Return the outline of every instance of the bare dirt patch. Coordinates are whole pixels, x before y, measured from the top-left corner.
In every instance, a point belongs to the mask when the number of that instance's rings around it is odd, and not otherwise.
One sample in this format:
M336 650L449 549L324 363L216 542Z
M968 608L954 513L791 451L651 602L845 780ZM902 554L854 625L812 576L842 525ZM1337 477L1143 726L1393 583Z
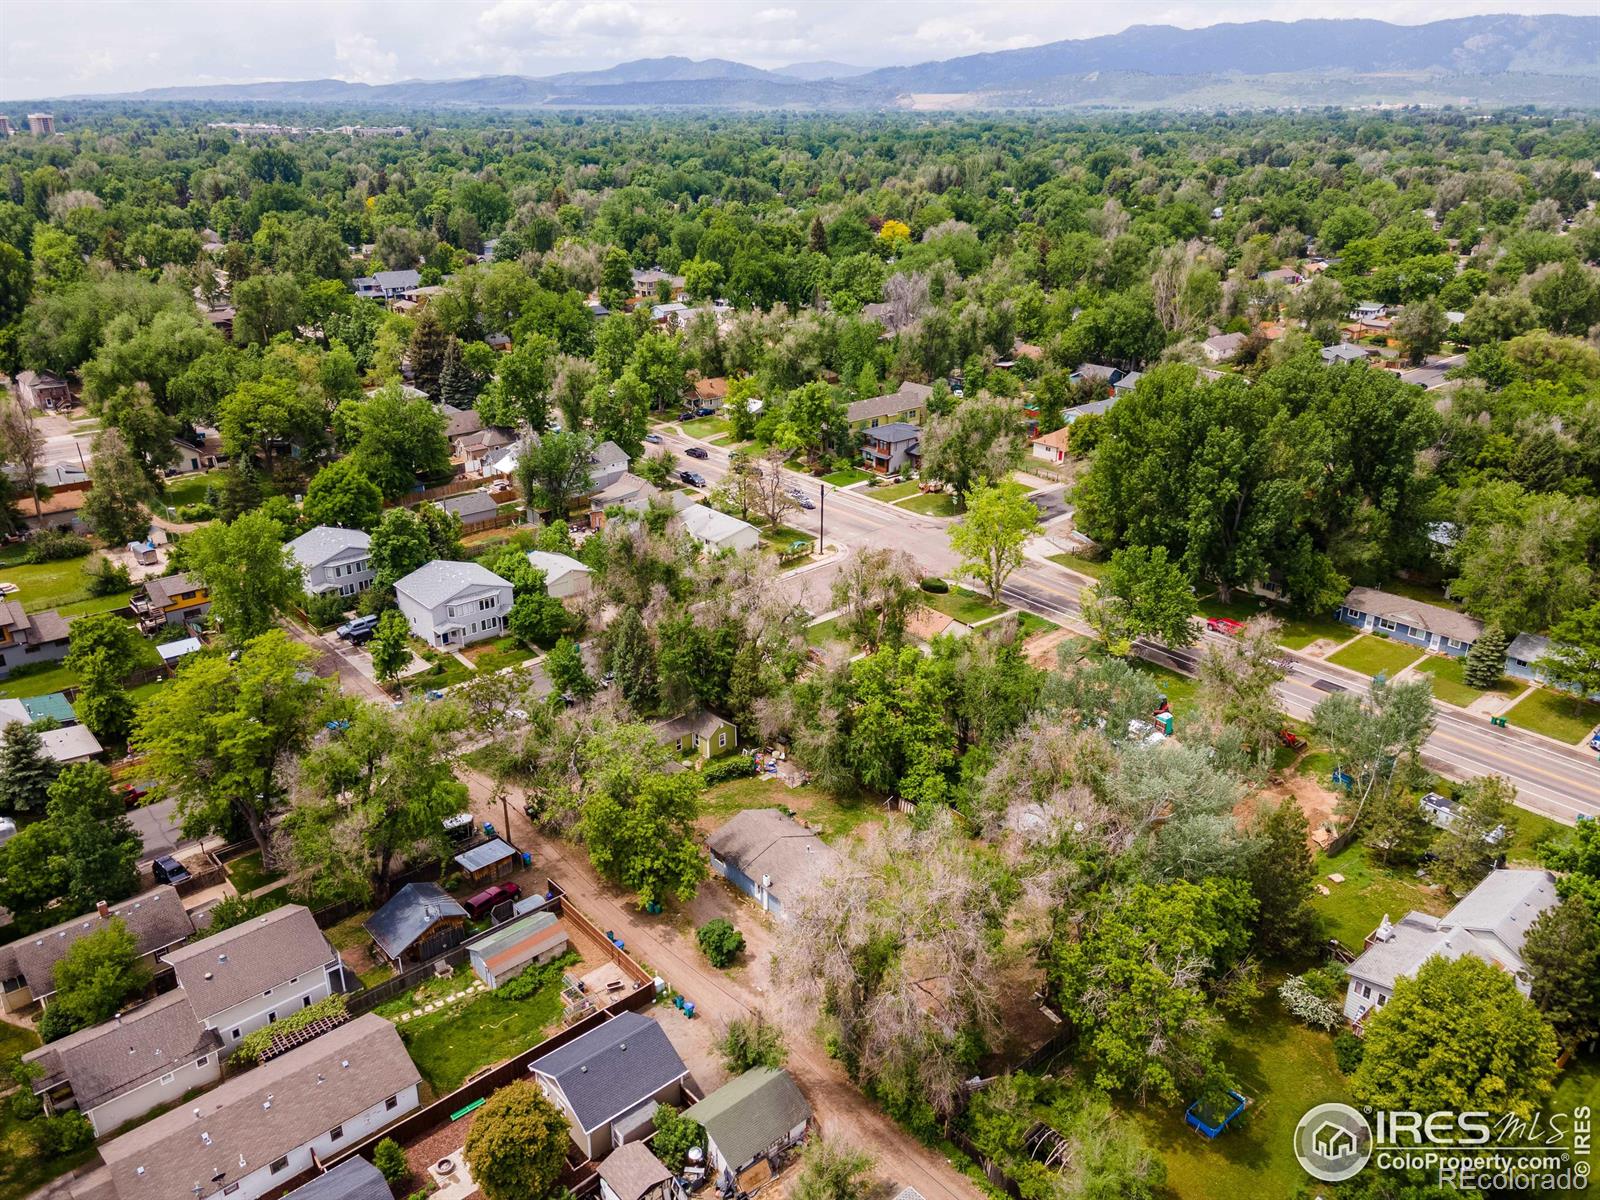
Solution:
M1306 818L1310 829L1308 845L1313 854L1322 848L1316 839L1317 832L1332 822L1338 799L1337 794L1323 787L1315 779L1296 773L1285 776L1274 775L1267 785L1246 797L1235 809L1235 817L1241 821L1246 821L1263 808L1280 804L1285 798L1293 798Z

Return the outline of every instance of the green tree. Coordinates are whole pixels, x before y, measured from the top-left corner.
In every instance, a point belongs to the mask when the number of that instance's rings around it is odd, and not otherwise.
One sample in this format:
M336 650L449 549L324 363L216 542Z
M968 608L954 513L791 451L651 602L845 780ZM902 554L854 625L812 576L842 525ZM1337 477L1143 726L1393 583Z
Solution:
M729 1021L714 1045L729 1075L737 1076L757 1067L779 1069L789 1057L782 1028L768 1020L760 1011L751 1016L735 1018Z
M40 820L26 826L0 846L0 901L12 915L19 933L31 933L59 922L63 912L55 905L70 888L71 882L61 830L50 820Z
M46 818L56 829L66 865L66 888L62 899L72 913L87 911L99 900L116 902L134 894L140 886L136 864L143 850L142 841L125 814L123 800L113 793L110 772L101 765L82 763L65 766L50 787Z
M1464 896L1491 871L1501 850L1499 843L1507 834L1507 821L1514 826L1513 803L1516 789L1501 776L1480 776L1461 788L1455 818L1435 842L1435 876L1455 895Z
M1562 836L1544 844L1540 856L1545 865L1562 874L1557 878L1557 892L1564 897L1583 896L1593 911L1600 913L1600 822L1584 821Z
M1353 781L1339 810L1345 821L1342 832L1359 831L1370 807L1381 808L1392 796L1413 815L1417 807L1405 793L1420 765L1420 749L1434 725L1431 684L1427 679L1401 683L1373 680L1366 698L1354 693L1341 693L1322 700L1312 714L1315 731L1326 740L1337 764Z
M565 1117L532 1082L520 1079L493 1093L474 1118L463 1151L478 1187L487 1200L521 1200L552 1195L564 1168L569 1136Z
M375 1146L372 1159L373 1164L390 1184L396 1184L406 1179L411 1172L403 1149L393 1138L385 1137Z
M239 280L231 287L234 311L233 336L235 342L242 345L264 345L281 333L293 331L303 315L303 305L300 287L293 276L267 273Z
M1528 493L1515 484L1497 482L1467 492L1459 508L1463 533L1454 553L1459 572L1449 586L1450 593L1478 618L1506 629L1547 629L1591 600L1595 572L1588 562L1589 547L1600 529L1600 503L1589 497Z
M1387 1005L1369 1011L1363 1025L1365 1053L1350 1085L1358 1102L1377 1108L1417 1111L1480 1111L1515 1114L1528 1120L1549 1096L1556 1073L1557 1042L1550 1024L1518 989L1513 975L1471 954L1455 959L1432 957L1410 978L1400 978Z
M563 520L572 501L586 492L591 484L590 450L587 438L577 432L547 433L535 442L525 443L519 452L517 471L519 485L526 500L531 507L551 514L553 520Z
M780 449L803 452L808 460L815 463L823 456L843 451L851 435L843 403L834 389L825 383L813 381L802 385L787 394L779 410L778 425L772 440Z
M1488 625L1467 652L1463 666L1463 678L1468 686L1483 690L1493 689L1503 677L1507 649L1510 642L1505 633L1498 625Z
M980 477L965 498L966 515L950 529L951 546L963 559L957 573L974 579L984 587L993 603L998 604L1006 579L1023 562L1023 545L1039 528L1039 511L1027 498L1026 488L1016 482L1007 480L994 485Z
M504 407L492 423L514 426L525 423L535 434L543 434L549 423L550 392L554 378L555 342L539 333L523 332L510 352L500 356L497 375L499 387L497 394Z
M718 917L704 923L697 932L697 943L709 962L715 967L725 968L731 965L745 946L745 940L741 932L724 918Z
M607 665L625 699L638 713L653 712L658 701L658 679L655 646L637 608L631 606L624 609L617 619L606 631Z
M1600 693L1600 601L1588 607L1573 611L1551 628L1551 648L1540 664L1552 682L1571 691L1574 696L1574 706L1580 708L1584 697Z
M1257 904L1255 924L1255 946L1265 958L1286 958L1309 952L1316 943L1320 924L1311 904L1318 872L1309 850L1309 822L1293 797L1276 805L1265 808L1252 823L1245 876Z
M1153 637L1171 647L1181 648L1192 644L1199 638L1192 621L1198 609L1192 588L1178 564L1168 561L1165 548L1133 546L1116 551L1094 588L1096 601L1101 608L1112 605L1117 611L1117 624L1129 638Z
M840 611L840 622L858 644L869 647L898 646L904 638L906 620L921 602L922 595L917 577L917 564L905 551L887 547L869 547L856 550L842 563L832 585L832 606Z
M303 573L282 541L284 530L278 522L260 511L245 513L228 525L212 524L190 533L182 544L182 562L209 591L212 615L219 623L230 648L238 649L268 631L277 617L288 610L300 597Z
M324 467L313 477L307 489L302 509L306 521L313 526L329 526L367 531L376 526L383 513L383 495L381 490L352 459L346 458Z
M410 631L406 619L397 609L389 609L382 614L375 629L370 648L375 674L380 682L389 683L411 662Z
M430 401L421 397L406 398L397 382L380 389L369 398L343 401L334 414L334 425L338 441L362 473L380 488L385 498L394 500L413 488L419 479L441 479L450 475L449 446L445 433L445 417Z
M669 1170L680 1171L687 1163L690 1149L705 1149L706 1136L704 1128L669 1104L659 1103L656 1107L653 1119L655 1134L650 1147L656 1156Z
M70 648L63 664L79 675L97 670L104 670L117 680L125 678L139 666L146 645L128 621L109 612L84 615L72 623Z
M132 997L146 989L152 974L141 956L136 939L120 919L116 919L74 942L54 967L55 994L39 1029L45 1041L53 1041L67 1034L109 1020Z
M582 656L580 644L562 636L545 658L545 669L557 694L573 697L577 702L591 699L598 690L598 685L589 673Z
M145 757L158 794L176 798L179 818L187 835L250 836L265 854L270 854L269 823L285 801L284 771L303 754L321 723L329 684L308 672L315 653L273 630L244 645L235 663L222 656L197 657L139 708L131 748Z
M1403 306L1394 318L1392 332L1400 343L1409 361L1414 365L1419 364L1430 354L1438 349L1448 328L1443 308L1436 298L1429 298Z
M1264 616L1250 619L1242 633L1220 645L1214 642L1207 645L1197 671L1199 716L1213 743L1219 746L1238 744L1253 753L1260 767L1270 763L1279 743L1277 735L1285 723L1276 688L1285 675L1279 639L1282 626L1273 618Z
M407 351L415 385L431 399L440 399L440 381L448 348L449 336L436 314L429 308L423 308L414 321Z
M268 377L242 382L223 399L219 409L218 426L224 452L239 461L260 459L265 474L270 477L275 473L277 446L285 443L305 449L314 449L323 444L326 413L320 391L300 386L288 379Z
M382 595L391 593L395 582L432 561L435 555L428 528L418 514L409 509L397 507L385 511L371 537L370 559L375 575L372 592Z
M593 865L601 875L634 892L642 909L673 896L687 904L708 872L695 833L702 783L693 771L674 775L647 774L634 794L620 799L610 791L595 797L585 804L580 828Z
M801 1156L799 1173L794 1181L794 1200L865 1200L877 1187L873 1176L875 1161L871 1155L848 1144L818 1135L809 1140Z
M971 394L956 403L950 412L932 416L920 442L921 475L947 484L962 502L979 479L1004 479L1027 452L1027 428L1020 401Z
M6 725L0 733L0 812L10 815L42 812L45 806L49 786L59 772L59 765L44 753L39 732L26 722L18 721Z
M93 445L93 456L90 474L91 486L80 509L83 520L107 545L119 546L144 537L150 529L150 513L147 506L154 493L147 475L129 450L121 433L112 427L96 433Z
M1564 1046L1572 1047L1593 1039L1600 1031L1600 919L1585 897L1576 894L1540 914L1527 931L1522 953L1531 981L1531 999L1555 1029Z

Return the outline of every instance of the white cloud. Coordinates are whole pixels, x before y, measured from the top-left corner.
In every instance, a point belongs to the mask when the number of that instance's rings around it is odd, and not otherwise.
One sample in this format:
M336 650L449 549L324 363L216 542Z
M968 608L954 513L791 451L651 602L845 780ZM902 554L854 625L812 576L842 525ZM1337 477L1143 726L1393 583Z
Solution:
M788 8L771 8L762 10L754 14L754 20L759 23L774 24L793 22L798 18L798 14L795 10Z
M336 77L347 81L374 84L391 82L400 77L399 59L395 51L384 51L372 36L357 33L337 37L334 46L335 58L340 68Z

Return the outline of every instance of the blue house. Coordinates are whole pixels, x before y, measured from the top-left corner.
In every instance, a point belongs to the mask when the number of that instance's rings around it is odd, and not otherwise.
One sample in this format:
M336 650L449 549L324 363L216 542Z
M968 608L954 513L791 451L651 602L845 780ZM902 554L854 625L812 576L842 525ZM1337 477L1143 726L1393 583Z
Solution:
M1542 683L1546 678L1545 670L1538 664L1550 651L1550 640L1542 636L1520 632L1508 645L1505 668L1506 674L1522 679Z
M777 808L742 810L706 839L713 870L776 917L784 918L784 905L817 888L837 865L837 855L817 834Z
M1375 589L1358 587L1350 590L1336 615L1339 621L1360 629L1425 649L1457 657L1464 656L1483 631L1481 623L1465 614Z

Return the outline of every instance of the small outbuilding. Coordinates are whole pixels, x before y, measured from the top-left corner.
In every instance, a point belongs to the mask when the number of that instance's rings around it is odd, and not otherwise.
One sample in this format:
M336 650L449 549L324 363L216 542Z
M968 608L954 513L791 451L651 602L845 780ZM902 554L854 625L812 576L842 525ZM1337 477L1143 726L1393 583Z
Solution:
M467 911L435 883L411 883L406 885L368 919L363 927L386 959L401 967L420 963L458 945L466 935Z
M805 1137L812 1115L808 1102L785 1070L757 1066L734 1079L684 1111L684 1117L698 1122L707 1132L707 1160L717 1187L726 1191L746 1191L760 1185L774 1173L774 1161Z
M503 839L497 837L472 847L455 856L453 861L474 884L492 882L514 873L520 861L521 853Z
M614 1151L597 1165L601 1200L678 1200L683 1194L674 1176L641 1140L627 1144Z
M568 931L555 913L538 912L509 921L469 947L469 959L474 973L492 989L517 976L526 966L550 962L565 953L569 945Z

